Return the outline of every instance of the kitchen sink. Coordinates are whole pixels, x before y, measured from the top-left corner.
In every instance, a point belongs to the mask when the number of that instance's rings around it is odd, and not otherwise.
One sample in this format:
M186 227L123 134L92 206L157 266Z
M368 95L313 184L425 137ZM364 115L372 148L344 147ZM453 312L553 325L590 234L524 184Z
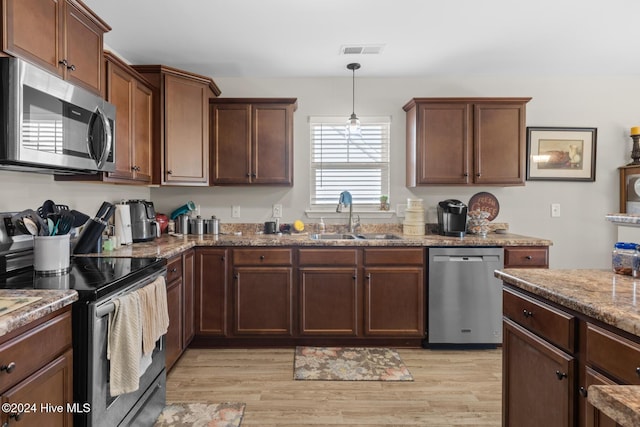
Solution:
M329 233L327 234L313 234L309 237L314 240L391 240L400 239L402 238L394 234L380 233L352 234Z
M372 240L392 240L401 239L401 237L397 235L393 234L383 233L368 233L366 234L359 234L358 233L357 238L361 239Z
M341 234L330 233L326 234L314 234L310 235L310 238L314 240L350 240L357 239L356 235L350 234Z

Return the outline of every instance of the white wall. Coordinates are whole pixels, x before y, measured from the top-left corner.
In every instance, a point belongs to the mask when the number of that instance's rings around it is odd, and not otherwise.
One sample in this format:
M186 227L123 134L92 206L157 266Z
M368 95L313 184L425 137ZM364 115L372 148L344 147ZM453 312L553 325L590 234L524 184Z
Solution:
M383 79L356 78L356 113L361 116L392 115L392 157L391 204L404 203L408 197L424 198L426 208L433 210L438 201L451 197L466 201L478 191L489 191L499 199L501 209L496 221L509 223L511 232L552 239L551 268L608 268L610 264L610 249L616 238L616 227L604 219L606 214L618 211L617 167L630 162L631 140L628 135L629 127L640 124L635 100L640 98L640 88L637 77L620 78L552 77L469 77L460 75L445 78ZM528 181L524 187L422 187L408 190L405 186L405 117L402 106L413 97L431 96L533 97L527 108L527 126L569 126L598 128L596 182L554 182ZM52 177L26 173L0 172L0 211L38 207L47 197L93 215L103 200L116 201L122 198L151 198L158 212L169 212L191 199L200 205L202 216L216 215L224 222L262 222L270 217L272 203L282 203L284 212L283 221L288 222L298 218L305 220L304 211L309 203L309 135L307 119L313 115L344 115L346 119L351 112L351 77L335 79L261 79L215 78L225 97L298 97L298 109L295 115L294 184L292 188L270 187L155 188L115 185L56 182ZM550 203L560 203L562 215L558 218L550 218ZM232 204L241 205L241 219L231 219Z

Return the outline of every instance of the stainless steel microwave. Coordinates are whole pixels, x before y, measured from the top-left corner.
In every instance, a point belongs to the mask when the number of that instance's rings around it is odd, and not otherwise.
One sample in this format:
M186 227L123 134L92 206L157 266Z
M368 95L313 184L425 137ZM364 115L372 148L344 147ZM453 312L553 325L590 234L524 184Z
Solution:
M113 171L115 167L115 107L97 95L76 86L23 60L15 58L0 58L0 168L4 169L59 174L92 173L99 171Z

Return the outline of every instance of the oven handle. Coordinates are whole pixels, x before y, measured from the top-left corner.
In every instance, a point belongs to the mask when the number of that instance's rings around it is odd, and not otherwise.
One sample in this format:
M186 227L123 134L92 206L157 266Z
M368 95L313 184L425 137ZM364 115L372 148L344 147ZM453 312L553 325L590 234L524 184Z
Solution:
M151 283L161 276L166 276L166 268L163 269L149 277L145 278L142 282L138 282L135 284L127 288L123 291L114 296L108 301L96 307L95 312L95 317L99 319L115 310L115 304L111 301L119 296L126 294L143 287Z

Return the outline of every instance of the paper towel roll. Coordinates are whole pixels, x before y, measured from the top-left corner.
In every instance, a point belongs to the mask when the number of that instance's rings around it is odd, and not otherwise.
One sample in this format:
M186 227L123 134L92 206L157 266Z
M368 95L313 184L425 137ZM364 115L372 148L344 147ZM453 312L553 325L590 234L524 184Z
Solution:
M116 209L114 221L115 230L115 234L118 238L119 243L122 245L128 245L132 244L132 235L131 220L130 205L126 204L116 204Z

